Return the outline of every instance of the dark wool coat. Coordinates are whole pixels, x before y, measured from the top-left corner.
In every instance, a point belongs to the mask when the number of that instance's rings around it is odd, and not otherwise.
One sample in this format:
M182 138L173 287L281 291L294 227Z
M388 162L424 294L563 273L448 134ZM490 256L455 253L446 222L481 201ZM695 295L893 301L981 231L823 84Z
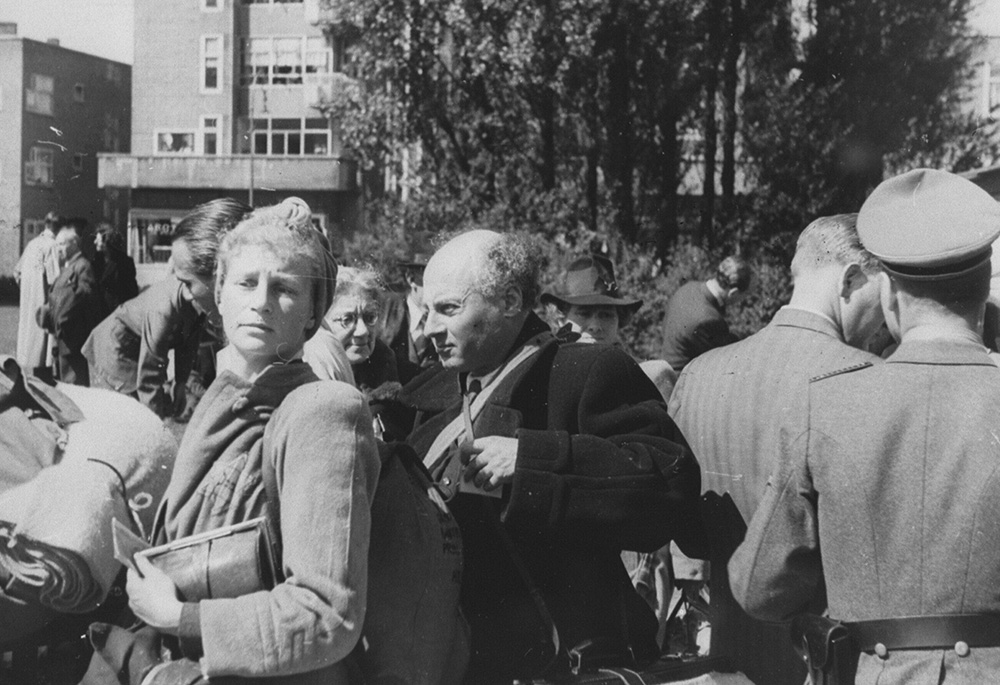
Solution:
M724 310L704 282L693 281L684 284L668 299L664 321L661 357L679 372L693 359L708 350L734 342L736 338L730 331L724 316Z
M103 305L98 290L92 266L82 253L77 253L63 267L51 288L49 302L52 323L58 346L58 366L61 381L89 386L88 366L81 350L91 332L99 322Z
M768 483L766 495L729 567L733 594L750 613L769 620L784 619L801 610L824 582L831 616L845 622L919 615L1000 612L1000 440L996 434L1000 407L1000 371L979 343L951 339L904 341L885 363L816 379L809 387L808 423L804 430L789 430L782 440L783 467ZM1000 648L983 647L961 657L953 650L890 651L887 659L861 654L857 683L1000 683Z
M465 564L462 603L472 629L472 659L466 682L489 682L492 678L533 677L548 663L542 647L546 633L535 602L499 530L505 531L554 621L564 650L592 638L629 646L637 656L655 656L656 621L649 607L634 591L620 559L621 549L654 550L676 537L691 549L701 536L696 511L700 485L698 465L668 413L659 393L631 357L616 347L562 342L552 338L535 357L504 378L473 425L477 437L498 435L518 438L517 471L500 499L460 493L450 503L462 531ZM460 399L416 428L408 440L422 457L442 428L462 411ZM441 383L441 373L420 377L404 393L415 405L433 405L458 385L454 373L450 384ZM533 313L525 324L511 356L531 337L548 329ZM438 480L449 459L432 473Z
M139 292L135 263L126 253L112 248L105 251L98 252L93 261L94 270L104 304L104 316L111 312L122 303L137 296Z

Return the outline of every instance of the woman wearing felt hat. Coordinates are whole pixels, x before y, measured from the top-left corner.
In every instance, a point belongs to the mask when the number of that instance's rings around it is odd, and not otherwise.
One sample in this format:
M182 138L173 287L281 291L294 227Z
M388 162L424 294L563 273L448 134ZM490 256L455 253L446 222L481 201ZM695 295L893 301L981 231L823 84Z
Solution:
M626 325L632 314L642 306L642 300L625 298L618 289L612 262L602 255L591 254L574 259L555 285L541 295L541 302L554 305L559 314L559 326L569 325L572 332L579 334L581 342L592 342L622 345L620 329Z

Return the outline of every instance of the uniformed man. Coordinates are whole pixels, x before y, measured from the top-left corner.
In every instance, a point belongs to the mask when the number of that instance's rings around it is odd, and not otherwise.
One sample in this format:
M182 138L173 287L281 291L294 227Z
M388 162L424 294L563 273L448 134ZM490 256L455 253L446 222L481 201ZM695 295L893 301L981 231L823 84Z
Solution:
M1000 439L1000 371L989 358L980 334L989 286L991 244L1000 234L1000 205L973 183L947 172L919 169L885 181L875 189L860 211L857 228L863 245L882 262L881 301L889 329L900 345L884 364L847 369L813 379L809 387L807 424L782 436L780 466L768 482L766 495L729 567L733 594L748 612L763 619L782 620L801 612L825 583L830 617L845 621L859 655L857 683L980 683L1000 681Z

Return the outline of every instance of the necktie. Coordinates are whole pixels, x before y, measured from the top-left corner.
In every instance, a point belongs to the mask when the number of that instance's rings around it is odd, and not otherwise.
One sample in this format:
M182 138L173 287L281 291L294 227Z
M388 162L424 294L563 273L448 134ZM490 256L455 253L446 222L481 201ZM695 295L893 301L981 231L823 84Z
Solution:
M426 310L422 315L416 326L411 333L413 343L413 347L415 359L410 360L416 363L422 363L426 356L426 349L429 343L423 332L427 317Z

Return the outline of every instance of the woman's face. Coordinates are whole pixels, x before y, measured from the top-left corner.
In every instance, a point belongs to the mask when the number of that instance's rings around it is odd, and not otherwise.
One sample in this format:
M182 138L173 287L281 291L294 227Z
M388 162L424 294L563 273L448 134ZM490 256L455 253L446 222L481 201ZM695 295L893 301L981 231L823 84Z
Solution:
M373 352L378 333L378 320L379 310L377 301L368 293L355 293L337 297L327 316L334 334L341 343L351 364L356 364L367 360Z
M259 372L272 363L289 360L299 353L305 341L307 328L313 325L312 282L309 262L302 257L280 257L263 246L250 245L240 248L229 256L225 278L219 294L219 308L228 342L245 361L252 372Z
M566 319L571 325L572 330L580 334L580 342L616 344L620 342L618 312L614 306L597 306L571 305L566 315Z

